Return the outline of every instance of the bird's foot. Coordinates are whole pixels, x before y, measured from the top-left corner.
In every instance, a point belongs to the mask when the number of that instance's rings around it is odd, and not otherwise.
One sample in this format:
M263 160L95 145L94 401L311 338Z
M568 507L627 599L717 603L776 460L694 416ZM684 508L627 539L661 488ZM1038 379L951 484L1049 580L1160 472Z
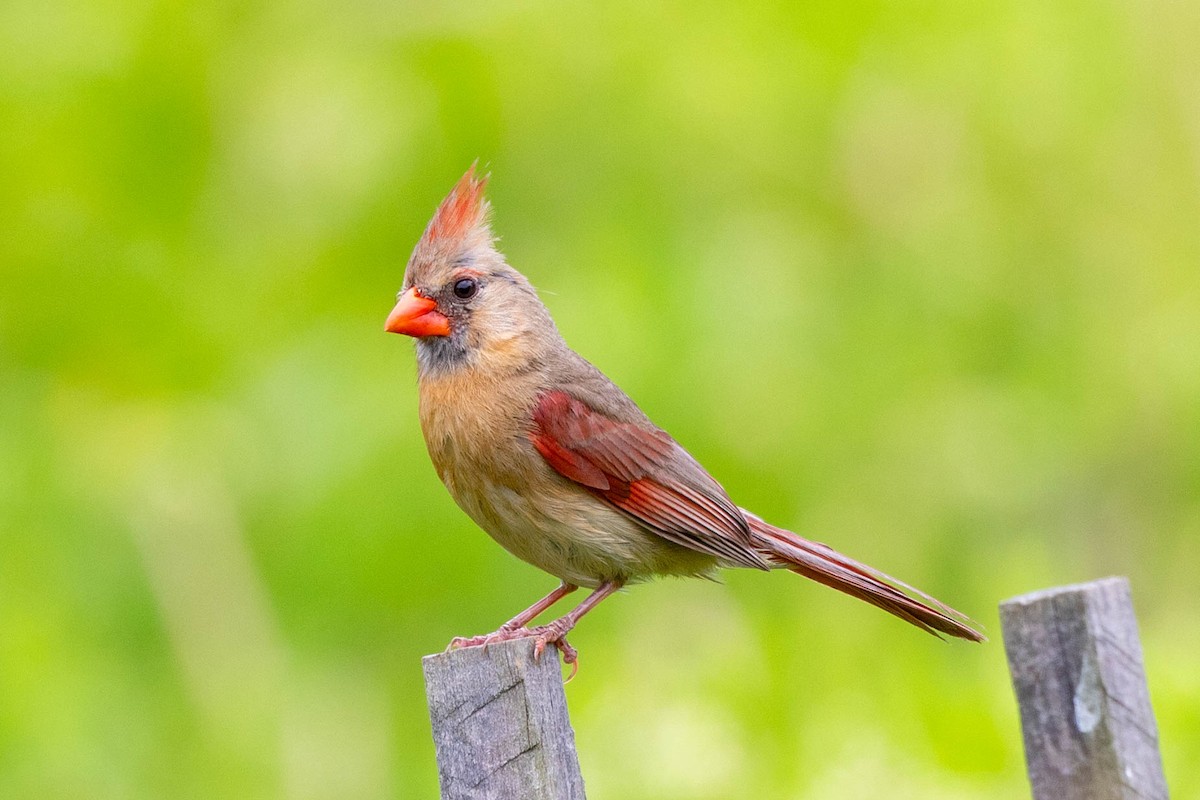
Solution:
M481 646L486 649L489 645L524 638L535 638L534 657L538 661L547 646L554 646L561 653L564 663L572 665L572 672L567 681L573 678L577 670L578 651L566 641L566 635L572 626L560 623L560 619L545 625L533 628L521 627L502 627L493 633L471 637L454 637L447 648L447 651L460 648Z
M505 626L492 633L470 637L454 637L447 648L447 651L464 647L471 647L482 646L486 649L488 645L517 639L526 638L536 635L526 627L511 627Z
M538 661L548 644L556 647L562 655L563 662L572 666L572 673L567 679L568 683L574 677L578 669L578 651L566 641L566 636L573 626L565 617L529 630L535 637L534 658Z

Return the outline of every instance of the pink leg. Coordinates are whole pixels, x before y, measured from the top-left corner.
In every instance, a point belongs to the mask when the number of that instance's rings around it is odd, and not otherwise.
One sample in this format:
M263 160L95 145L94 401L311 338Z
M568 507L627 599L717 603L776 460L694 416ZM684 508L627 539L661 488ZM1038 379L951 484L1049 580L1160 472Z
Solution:
M574 664L577 660L577 651L566 642L566 634L571 631L580 619L603 600L620 589L623 583L619 581L608 581L603 583L577 606L565 615L545 625L530 629L529 633L536 636L535 647L535 659L540 657L547 644L555 645L561 652L565 663Z
M543 612L563 598L577 590L578 586L564 582L552 592L501 626L501 630L515 630L523 627Z
M472 637L455 637L450 644L450 648L485 645L491 642L503 641L507 639L520 637L511 635L523 629L528 623L567 595L577 590L578 586L564 582L552 592L529 607L504 624L495 633Z
M457 637L450 643L450 648L477 646L520 638L535 637L535 658L539 658L547 645L553 645L561 651L565 663L574 664L577 660L577 651L567 643L566 636L582 617L607 597L620 589L623 583L619 581L604 582L575 608L563 616L543 626L532 628L523 627L532 619L578 587L565 583L553 592L511 620L494 633L469 638Z

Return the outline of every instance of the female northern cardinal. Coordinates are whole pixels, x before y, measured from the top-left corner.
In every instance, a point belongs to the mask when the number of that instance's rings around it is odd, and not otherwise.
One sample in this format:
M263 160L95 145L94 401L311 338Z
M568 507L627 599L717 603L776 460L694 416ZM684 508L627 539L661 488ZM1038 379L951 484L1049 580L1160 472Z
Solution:
M402 291L384 329L416 338L422 432L437 473L459 506L508 551L560 579L561 586L488 636L455 639L451 646L469 646L522 637L536 637L535 653L556 645L570 664L577 656L564 637L584 614L625 584L660 575L709 576L717 567L786 568L871 603L930 633L981 641L984 637L962 621L963 615L905 584L819 544L773 526L733 504L719 483L606 376L568 347L531 284L495 248L483 191L487 177L476 177L473 165L440 205L408 261ZM526 628L528 622L581 585L595 590L574 610L542 627Z

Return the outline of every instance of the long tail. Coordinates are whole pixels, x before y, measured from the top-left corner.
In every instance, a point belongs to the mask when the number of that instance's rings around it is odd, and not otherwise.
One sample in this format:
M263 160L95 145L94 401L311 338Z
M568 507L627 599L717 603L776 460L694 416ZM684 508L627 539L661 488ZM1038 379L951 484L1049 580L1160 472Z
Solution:
M874 605L940 638L939 633L978 642L987 638L966 623L970 621L967 617L932 597L892 577L837 552L825 545L807 540L790 531L773 526L744 509L740 509L750 528L754 546L773 563Z

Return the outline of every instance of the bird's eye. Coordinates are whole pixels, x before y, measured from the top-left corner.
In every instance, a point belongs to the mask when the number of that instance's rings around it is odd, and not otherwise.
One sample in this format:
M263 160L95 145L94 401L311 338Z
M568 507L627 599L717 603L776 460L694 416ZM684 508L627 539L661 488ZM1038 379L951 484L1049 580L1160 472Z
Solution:
M452 290L455 297L465 300L474 296L478 289L478 284L476 280L471 278L464 278L455 282Z

